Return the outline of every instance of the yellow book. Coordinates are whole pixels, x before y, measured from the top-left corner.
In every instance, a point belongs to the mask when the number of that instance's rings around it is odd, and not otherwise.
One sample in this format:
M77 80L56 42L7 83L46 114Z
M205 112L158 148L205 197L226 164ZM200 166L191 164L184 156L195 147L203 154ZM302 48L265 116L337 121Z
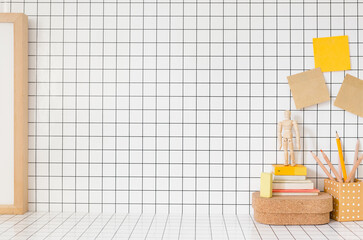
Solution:
M260 186L260 197L263 197L268 198L272 197L272 173L267 173L263 172L261 173Z
M289 175L302 176L306 176L307 174L307 169L305 166L301 165L290 166L280 165L272 165L274 169L274 174L277 175Z

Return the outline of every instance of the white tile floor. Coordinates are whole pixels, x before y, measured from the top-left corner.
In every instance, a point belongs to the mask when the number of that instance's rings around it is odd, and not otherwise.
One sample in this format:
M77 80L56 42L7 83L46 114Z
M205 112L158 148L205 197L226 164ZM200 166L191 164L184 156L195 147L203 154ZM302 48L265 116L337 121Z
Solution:
M363 222L353 222L341 223L333 221L326 225L292 226L273 226L263 225L255 222L251 216L247 215L203 216L202 217L169 215L106 214L64 213L50 213L30 212L26 214L17 216L9 215L4 215L0 216L0 239L116 239L233 239L347 239L363 239Z

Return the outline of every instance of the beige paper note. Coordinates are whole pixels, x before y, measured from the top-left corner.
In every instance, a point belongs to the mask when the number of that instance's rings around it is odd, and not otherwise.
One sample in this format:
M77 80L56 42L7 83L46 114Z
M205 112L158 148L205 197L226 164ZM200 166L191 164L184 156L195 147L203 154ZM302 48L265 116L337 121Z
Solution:
M334 103L335 106L357 115L361 117L363 117L363 80L361 80L355 77L348 74L347 74L338 93L338 94Z
M287 77L288 81L292 94L295 103L296 109L299 109L327 101L330 99L329 91L325 83L325 80L322 72L320 68L315 69L293 75Z

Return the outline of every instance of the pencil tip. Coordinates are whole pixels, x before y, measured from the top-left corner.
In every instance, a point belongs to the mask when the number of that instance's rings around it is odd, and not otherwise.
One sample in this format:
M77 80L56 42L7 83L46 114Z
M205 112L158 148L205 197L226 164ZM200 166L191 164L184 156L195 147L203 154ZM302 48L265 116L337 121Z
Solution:
M322 153L324 152L320 149L320 150Z

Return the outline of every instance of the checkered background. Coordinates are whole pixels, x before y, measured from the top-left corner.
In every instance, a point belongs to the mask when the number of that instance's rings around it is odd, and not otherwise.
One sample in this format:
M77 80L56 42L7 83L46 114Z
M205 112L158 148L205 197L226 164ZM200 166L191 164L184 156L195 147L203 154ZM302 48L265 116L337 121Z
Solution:
M317 152L321 147L336 164L338 159L335 141L335 130L341 135L349 170L352 165L356 138L363 135L362 119L332 106L346 72L324 73L332 100L297 112L285 77L314 67L312 38L342 35L349 35L352 70L346 71L359 78L362 68L358 56L362 56L362 22L363 4L358 1L253 1L179 1L146 1L28 0L21 1L13 0L7 5L11 12L23 12L29 16L29 197L30 211L143 212L188 213L250 213L251 193L259 189L259 178L261 171L269 171L272 163L283 162L282 152L276 150L276 123L283 118L283 110L292 110L292 118L298 121L302 139L302 149L296 153L297 161L308 166L308 176L322 190L324 174L309 154L310 150Z

